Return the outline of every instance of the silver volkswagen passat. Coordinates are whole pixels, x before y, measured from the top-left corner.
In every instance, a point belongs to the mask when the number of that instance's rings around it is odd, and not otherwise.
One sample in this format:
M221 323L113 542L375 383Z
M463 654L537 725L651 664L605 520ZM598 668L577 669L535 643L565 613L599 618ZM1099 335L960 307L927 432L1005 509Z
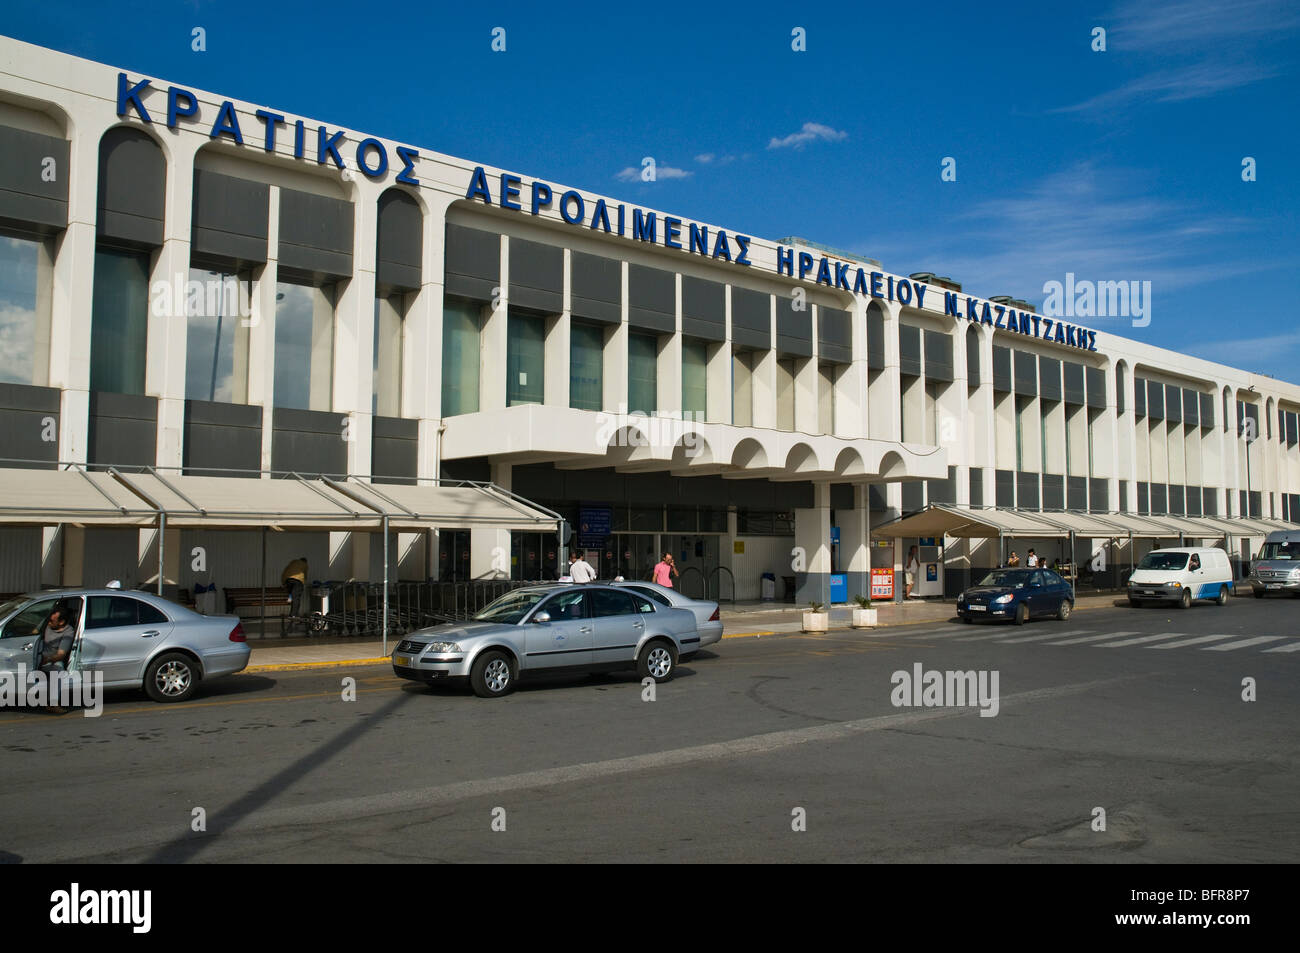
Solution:
M17 671L20 665L33 669L39 662L43 629L55 609L59 609L75 631L73 652L81 670L102 673L104 688L142 688L157 702L182 702L193 696L200 681L243 671L251 654L239 619L232 616L204 616L153 594L122 589L67 589L42 591L19 596L0 605L0 671Z
M698 640L687 647L682 659L689 659L698 649L721 641L723 631L719 605L716 601L695 599L684 595L678 590L651 582L636 580L626 580L621 582L615 581L611 585L641 594L664 606L689 610L694 614L697 622Z
M640 594L599 584L561 584L516 589L500 597L466 623L445 623L412 633L398 645L392 656L393 670L399 677L429 683L464 677L479 697L499 697L512 691L518 680L550 674L634 669L659 683L671 679L680 656L695 647L686 641L696 637L696 619L690 611L660 605Z

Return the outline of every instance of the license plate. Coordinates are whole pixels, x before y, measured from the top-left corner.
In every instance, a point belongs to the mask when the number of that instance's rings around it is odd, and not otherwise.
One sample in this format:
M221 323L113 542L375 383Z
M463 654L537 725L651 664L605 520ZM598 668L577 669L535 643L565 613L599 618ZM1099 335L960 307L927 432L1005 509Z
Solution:
M980 612L987 611L987 607L982 605L968 605L968 611L976 611Z
M413 658L399 655L393 655L393 664L405 667L413 667Z
M1267 589L1278 589L1282 588L1281 584L1275 583L1270 583L1265 585Z

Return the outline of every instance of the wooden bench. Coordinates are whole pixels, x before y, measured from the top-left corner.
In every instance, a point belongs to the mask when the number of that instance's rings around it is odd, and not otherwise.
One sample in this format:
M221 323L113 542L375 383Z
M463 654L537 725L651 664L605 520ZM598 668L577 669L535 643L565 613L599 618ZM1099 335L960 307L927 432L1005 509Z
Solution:
M261 587L224 587L225 601L225 614L232 614L242 618L266 618L290 615L290 602L288 593L281 587L272 587L268 586L265 591L265 608L263 612Z

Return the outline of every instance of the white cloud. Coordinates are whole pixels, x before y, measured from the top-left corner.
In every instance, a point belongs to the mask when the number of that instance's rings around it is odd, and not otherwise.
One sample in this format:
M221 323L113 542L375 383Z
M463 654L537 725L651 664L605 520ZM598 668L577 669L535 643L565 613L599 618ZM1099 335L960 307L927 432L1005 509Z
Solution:
M800 149L809 142L820 141L841 141L848 138L847 132L835 130L831 127L822 124L811 122L805 122L800 131L780 138L774 137L769 141L767 148L774 149L792 147Z
M693 172L670 166L655 166L655 179L683 179L691 176ZM642 171L641 167L626 167L618 172L614 177L617 181L630 182L641 181Z
M712 153L703 153L695 156L695 162L702 164L708 164L714 161L716 155Z

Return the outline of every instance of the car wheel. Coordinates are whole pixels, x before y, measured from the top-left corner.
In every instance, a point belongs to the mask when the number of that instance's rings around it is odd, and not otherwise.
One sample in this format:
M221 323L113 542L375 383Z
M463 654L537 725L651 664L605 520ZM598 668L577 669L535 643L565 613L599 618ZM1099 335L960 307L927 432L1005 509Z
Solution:
M155 659L147 668L144 680L145 691L153 701L163 703L185 702L195 693L200 676L197 663L189 656L174 652L164 654Z
M1217 604L1221 606L1225 605L1228 601L1229 595L1228 587L1225 585L1220 588L1219 594L1216 600Z
M1067 598L1061 600L1057 615L1058 620L1065 621L1069 619L1072 611L1072 602Z
M1184 588L1179 599L1179 607L1182 609L1186 609L1190 607L1192 602L1191 594L1189 589Z
M673 649L669 643L657 640L649 643L643 648L638 658L638 674L641 679L651 678L656 682L665 682L671 679L676 667L676 662Z
M505 653L498 651L488 651L479 656L472 667L470 679L471 687L477 696L485 698L503 697L514 689L515 673L510 659Z
M1018 626L1025 624L1029 617L1028 606L1022 602L1017 606L1014 619L1014 624Z

